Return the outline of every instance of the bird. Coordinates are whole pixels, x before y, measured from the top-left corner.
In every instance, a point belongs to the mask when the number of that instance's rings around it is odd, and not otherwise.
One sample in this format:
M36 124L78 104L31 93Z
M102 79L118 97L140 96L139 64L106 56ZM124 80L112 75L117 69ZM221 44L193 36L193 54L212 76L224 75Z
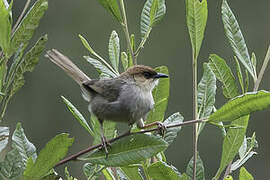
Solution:
M108 152L107 145L109 145L104 135L103 122L106 121L122 122L126 123L131 127L135 122L138 128L142 129L157 125L159 128L164 129L162 122L156 122L145 125L144 122L148 114L154 106L154 100L152 95L152 91L157 84L160 78L168 78L168 74L159 73L149 66L141 65L135 65L129 68L118 76L114 78L92 79L77 67L71 60L56 49L52 49L47 51L45 56L62 69L81 87L83 97L89 104L88 111L96 116L100 124L101 142L107 156Z

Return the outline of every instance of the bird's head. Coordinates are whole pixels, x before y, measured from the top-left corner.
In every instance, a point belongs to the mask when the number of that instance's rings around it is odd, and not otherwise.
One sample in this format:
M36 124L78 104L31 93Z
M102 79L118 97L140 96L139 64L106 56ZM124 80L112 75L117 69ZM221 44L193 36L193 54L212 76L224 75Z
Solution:
M136 84L140 86L143 89L147 91L152 91L153 89L158 83L159 78L168 78L168 75L161 73L156 72L154 69L148 66L140 65L136 65L129 68L123 73L120 75L122 76L130 78L133 78Z

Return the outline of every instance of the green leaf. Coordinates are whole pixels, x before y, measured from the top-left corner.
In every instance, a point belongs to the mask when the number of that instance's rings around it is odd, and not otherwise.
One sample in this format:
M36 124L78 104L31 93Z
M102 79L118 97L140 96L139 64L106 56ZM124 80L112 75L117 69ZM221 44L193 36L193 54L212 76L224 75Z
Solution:
M241 167L239 176L239 180L254 180L253 176L244 168L246 167Z
M252 76L254 79L254 71L252 63L250 59L249 53L243 36L240 29L239 25L236 19L226 0L223 0L222 7L222 18L226 35L235 54L238 58L240 61L249 72Z
M96 53L95 52L84 37L83 36L79 34L79 37L81 41L84 46L90 53L95 55Z
M84 163L83 170L83 171L87 179L99 180L99 178L101 174L100 170L101 166L99 165L94 165L90 163L86 163L85 165Z
M77 180L77 179L71 176L66 166L65 169L65 175L67 179L68 180Z
M5 148L8 143L9 135L9 128L7 127L0 127L0 154L4 148Z
M110 169L112 168L105 168L107 169L103 169L102 172L106 180L116 180L115 175L114 177L114 172Z
M121 22L123 21L122 18L119 8L118 4L117 2L119 1L113 0L98 0L99 3L109 12L119 21L117 22Z
M116 71L118 72L119 63L120 49L119 38L117 33L115 32L117 31L112 31L109 42L109 48L108 46L109 53L109 57L112 65L115 70Z
M94 133L90 126L89 126L87 122L83 116L73 104L67 99L63 96L61 96L61 97L71 113L72 113L75 118L81 125L83 127L88 131L88 133L92 135L93 137L94 135Z
M127 167L122 167L120 168L129 179L130 180L143 180L143 177L140 175L139 170L139 166L125 166Z
M0 22L1 26L0 31L0 46L3 51L5 55L7 55L10 47L11 29L10 15L10 11L9 10L5 5L3 0L1 0L0 3Z
M144 5L141 15L141 23L140 21L141 27L141 35L142 39L147 38L153 26L157 24L161 21L164 16L166 12L165 0L147 0Z
M22 179L23 167L22 169L23 165L22 158L19 153L18 150L14 149L7 153L7 154L4 161L2 162L0 162L0 179L7 180L20 180Z
M251 62L252 62L254 72L256 79L257 77L257 70L256 72L257 61L256 56L254 52L252 52Z
M128 58L128 54L127 56L126 52L122 52L121 55L121 60L124 71L126 71L129 66Z
M221 122L232 121L241 117L249 114L256 111L262 110L270 106L270 92L269 92L262 90L261 91L255 92L249 92L245 94L239 96L229 101L214 113L210 115L209 120L211 122Z
M97 164L101 164L107 166L113 167L118 166L124 166L137 163L153 156L159 152L164 150L166 149L168 145L164 140L159 137L151 135L141 134L135 134L137 135L132 135L124 137L112 144L111 148L109 149L109 153L107 159L105 153L103 150L98 150L91 154L86 155L78 159L82 160L86 160L92 163Z
M224 180L233 180L233 177L231 175L227 175Z
M225 97L230 99L238 95L239 95L237 84L233 74L230 68L226 63L224 59L215 54L211 54L209 57L209 64L216 77L223 85L223 93Z
M249 115L241 117L240 118L232 122L231 125L235 126L239 126L243 128L231 128L228 130L223 142L222 150L222 154L221 159L220 166L214 178L214 179L218 180L222 172L225 168L234 158L242 144L246 131L246 129L248 125Z
M31 178L32 179L37 179L42 177L46 175L56 164L58 162L67 154L68 149L72 144L74 140L73 138L69 138L67 134L63 133L56 136L48 142L44 148L42 149L37 158L34 164L32 160L32 158L27 164L26 170L24 172L24 177L27 179Z
M188 180L188 177L186 173L183 173L180 179L181 180Z
M47 175L40 179L41 180L61 180L61 176L60 176L52 169Z
M11 52L8 54L12 55L19 47L22 43L24 46L23 50L28 44L30 39L31 39L36 28L38 27L40 20L44 14L48 7L48 3L47 0L37 0L25 16L16 30L12 39L11 44Z
M20 89L22 87L25 81L24 78L24 73L28 71L28 72L32 72L34 69L39 60L39 57L45 48L46 43L48 39L46 34L43 36L42 36L30 50L26 53L16 71L15 77L14 78L12 87L11 92L11 96L15 94L19 88Z
M168 128L166 131L164 136L164 140L170 145L177 136L178 132L181 130L181 126L177 127L171 128ZM173 114L165 120L163 124L166 126L171 125L178 124L183 122L184 118L179 112Z
M36 152L36 148L27 138L24 133L24 129L22 128L21 123L17 123L17 125L12 137L12 147L15 149L17 149L19 153L22 158L23 166L24 164L23 168L25 168L28 158L30 157L34 160L35 160L37 156Z
M249 86L249 75L247 70L245 70L245 92L248 92Z
M197 154L196 169L196 180L205 180L204 169L203 161L201 159L198 153ZM188 178L189 180L193 179L193 157L192 157L188 164L186 171L186 175L187 174L189 178Z
M147 117L147 123L151 123L157 121L158 121L162 122L164 118L165 112L167 108L169 93L169 78L163 78L159 80L159 84L155 87L152 93L154 100L155 104L154 107L149 113ZM169 74L168 69L166 66L161 66L154 69L157 70L155 71L166 74L168 75Z
M192 50L194 55L194 59L197 59L201 46L204 35L204 33L206 25L208 13L207 5L207 1L205 0L186 0L186 19L190 37L192 46Z
M94 66L99 73L100 74L104 74L105 76L114 78L117 77L117 76L118 75L113 72L103 64L99 61L95 59L88 56L84 56L84 57L88 62Z
M164 162L159 162L161 161L154 163L149 166L147 170L148 170L149 175L154 179L163 180L180 180L180 174L175 167L169 165Z
M242 91L242 93L245 93L245 89L243 79L241 68L238 60L236 56L234 56L235 61L236 65L237 74L238 78Z

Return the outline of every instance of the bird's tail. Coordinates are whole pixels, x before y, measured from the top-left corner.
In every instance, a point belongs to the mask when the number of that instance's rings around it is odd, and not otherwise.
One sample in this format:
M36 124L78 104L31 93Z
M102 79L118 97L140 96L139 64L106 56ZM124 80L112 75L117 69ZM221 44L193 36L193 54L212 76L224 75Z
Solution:
M65 56L61 53L55 49L53 49L48 51L47 52L45 56L45 57L49 58L51 61L62 69L73 79L80 85L82 85L82 83L87 81L91 79L78 68L69 58Z

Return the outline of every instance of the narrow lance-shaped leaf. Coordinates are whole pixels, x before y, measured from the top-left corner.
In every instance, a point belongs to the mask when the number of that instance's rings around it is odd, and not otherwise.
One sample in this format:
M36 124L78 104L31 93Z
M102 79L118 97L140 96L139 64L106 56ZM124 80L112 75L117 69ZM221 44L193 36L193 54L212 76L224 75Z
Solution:
M224 59L215 54L211 54L209 57L209 64L216 77L223 85L223 88L222 86L224 96L230 99L238 95L239 95L238 88L236 82L236 81L230 68L226 63Z
M222 154L221 159L220 166L214 178L214 180L218 180L222 172L229 163L233 160L242 144L246 131L246 129L248 125L249 115L245 116L244 116L236 120L231 123L232 126L239 126L239 128L231 128L228 130L223 142L222 149Z
M126 71L129 66L128 58L128 54L127 56L126 52L122 52L121 55L121 60L124 71Z
M118 75L113 72L103 64L99 61L95 59L88 56L84 56L84 57L89 63L93 65L100 74L104 74L107 77L113 77L111 78L118 77L116 76Z
M116 31L112 31L109 42L109 48L108 46L109 53L109 57L112 65L115 70L116 71L118 72L119 63L120 51L120 47L118 33L117 35Z
M67 106L69 110L80 124L81 124L81 126L85 128L88 132L90 134L93 136L94 136L94 133L91 128L88 124L84 117L83 116L73 104L63 96L61 96L64 102Z
M254 180L253 176L244 168L246 167L241 167L239 176L239 180Z
M159 81L159 83L154 89L152 93L154 99L155 105L153 109L149 112L146 123L151 123L157 121L163 121L168 102L169 92L169 78L161 78ZM155 68L156 71L162 73L169 75L168 74L168 68L165 66L162 66Z
M6 146L8 142L9 132L9 128L7 127L0 127L0 154L1 152Z
M155 24L159 23L164 16L166 12L165 0L147 0L144 5L141 15L141 33L142 39L147 38L152 28Z
M199 180L205 180L204 169L203 161L202 160L199 155L200 154L197 154L196 169L196 178L194 179ZM186 175L187 174L189 178L188 178L189 180L193 179L193 164L194 158L192 157L188 164L186 171Z
M73 138L69 138L67 134L63 133L56 136L52 139L46 144L45 148L42 149L37 158L35 162L34 163L31 157L28 161L26 169L24 172L24 178L27 179L37 179L42 177L46 175L56 164L58 162L67 154L68 149L72 144L74 140Z
M252 63L250 59L249 53L243 36L238 23L236 19L226 0L223 0L222 7L222 18L226 35L236 56L237 56L240 61L249 72L254 79L254 71Z
M232 121L241 117L249 114L256 111L262 110L270 106L270 92L269 92L263 90L256 92L250 92L239 96L229 101L214 113L210 115L209 120L211 122L225 122Z
M204 63L203 67L204 69L203 77L202 78L198 86L198 94L197 98L198 100L199 118L208 117L211 113L212 112L215 101L216 89L216 79L215 75L211 69L208 63ZM203 128L205 123L200 123L198 132L200 133L201 132Z
M122 18L118 4L116 0L98 0L99 3L109 12L119 21L117 22L122 22Z
M7 8L5 5L3 0L1 0L0 3L0 22L1 26L0 31L0 46L4 53L7 55L10 46L11 30L10 14L10 8Z
M243 78L241 68L238 60L236 56L234 56L235 61L236 65L237 74L239 82L241 87L242 93L245 93L245 90Z
M93 152L95 153L88 154L82 157L78 158L80 160L85 160L90 162L94 164L101 164L107 166L113 167L118 166L124 166L132 164L138 163L157 154L157 153L166 149L168 145L163 139L156 136L143 134L137 134L135 135L127 136L118 140L114 143L112 144L107 158L105 153L104 150L100 150Z
M15 149L17 149L21 157L22 157L23 167L25 167L28 159L29 158L31 157L34 161L35 160L37 156L36 152L36 148L27 138L24 133L24 131L21 125L21 123L17 123L17 125L12 137L12 147Z
M17 50L20 45L20 44L24 44L24 48L23 49L28 46L29 41L32 37L35 30L38 26L40 20L43 16L48 7L48 3L47 0L37 0L25 16L24 18L16 30L12 39L11 44L11 51L9 54L11 55Z
M159 161L159 162L154 163L150 165L147 169L148 172L151 178L152 177L153 179L164 180L180 180L180 177L181 175L175 167L169 165L164 162Z
M204 33L206 25L208 13L207 5L207 1L205 0L186 0L186 16L187 24L191 41L194 58L197 59L201 46L204 35Z
M28 71L28 72L32 72L34 69L37 63L38 63L39 57L43 51L45 47L47 40L48 40L47 35L45 35L41 37L31 49L27 52L23 58L22 62L21 62L16 71L14 79L12 88L11 89L11 96L16 93L18 89L20 89L23 85L25 80L24 79L24 73Z

